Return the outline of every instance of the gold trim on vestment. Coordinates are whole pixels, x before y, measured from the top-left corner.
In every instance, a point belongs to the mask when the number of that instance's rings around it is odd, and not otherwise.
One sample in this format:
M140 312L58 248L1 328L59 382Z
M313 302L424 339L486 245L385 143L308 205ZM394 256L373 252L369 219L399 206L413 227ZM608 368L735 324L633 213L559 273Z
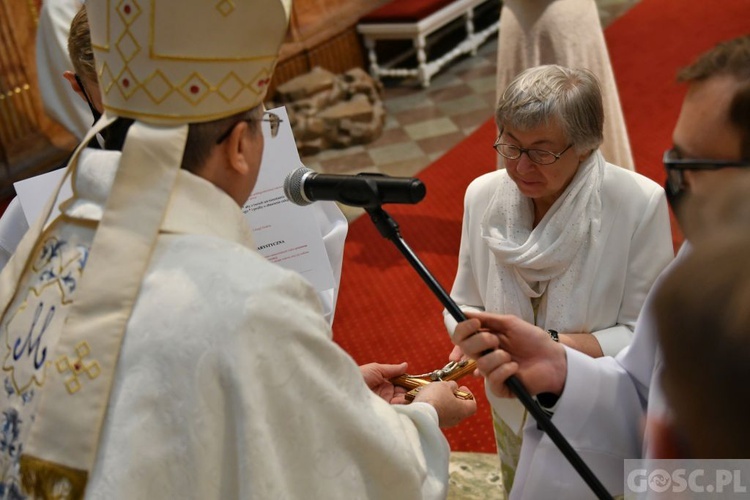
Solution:
M21 479L24 492L36 499L74 500L83 499L88 476L86 471L72 468L59 464L43 460L36 457L24 454L20 457Z

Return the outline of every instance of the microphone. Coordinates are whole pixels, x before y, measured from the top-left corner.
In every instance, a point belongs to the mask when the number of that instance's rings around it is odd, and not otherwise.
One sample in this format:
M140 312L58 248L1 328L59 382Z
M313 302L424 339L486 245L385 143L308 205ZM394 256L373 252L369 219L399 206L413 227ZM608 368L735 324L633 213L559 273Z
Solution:
M362 173L355 175L343 175L321 174L305 167L301 167L288 174L284 182L284 194L294 204L303 206L308 205L316 201L337 201L345 205L368 208L378 207L383 204L391 203L414 204L420 202L426 194L426 188L420 180L415 178L393 177L380 174Z

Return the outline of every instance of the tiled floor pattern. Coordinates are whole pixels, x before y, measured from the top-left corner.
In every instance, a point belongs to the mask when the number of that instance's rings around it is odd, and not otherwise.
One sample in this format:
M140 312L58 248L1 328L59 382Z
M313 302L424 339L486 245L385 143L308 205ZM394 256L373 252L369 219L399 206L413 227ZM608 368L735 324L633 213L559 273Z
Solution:
M497 48L497 37L492 37L479 50L476 56L462 58L451 64L432 79L430 87L424 90L417 82L400 79L385 80L383 100L388 115L382 135L374 142L339 150L330 150L302 159L305 165L319 172L338 174L355 174L361 172L378 172L395 176L413 176L444 154L493 115L496 96L495 79ZM639 0L597 0L602 26L606 26ZM361 214L361 209L341 206L350 221Z
M454 146L492 116L495 100L496 39L483 45L476 56L462 59L434 77L429 88L423 90L416 82L385 80L383 99L387 114L386 122L381 136L373 142L340 150L328 150L302 160L305 165L319 172L342 174L353 174L361 172L378 172L395 176L412 176L426 167ZM362 213L360 208L342 207L347 216L351 219Z

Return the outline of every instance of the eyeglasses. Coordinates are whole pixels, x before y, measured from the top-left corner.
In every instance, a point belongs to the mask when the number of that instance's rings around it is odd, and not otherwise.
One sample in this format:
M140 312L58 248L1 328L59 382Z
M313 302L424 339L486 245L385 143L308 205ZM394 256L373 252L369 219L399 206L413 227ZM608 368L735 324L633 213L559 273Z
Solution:
M262 118L248 118L240 121L243 122L248 122L248 123L257 121L269 123L270 127L271 138L274 138L278 135L280 124L283 120L273 113L265 112ZM216 142L217 145L226 140L239 122L233 124L230 128L220 135Z
M667 180L668 186L674 192L678 192L684 188L684 171L689 170L716 170L729 167L741 167L750 168L750 160L725 160L703 159L686 159L680 158L680 153L674 149L666 150L663 156L663 163L667 172Z
M572 147L572 143L567 146L564 150L559 153L555 153L541 149L528 149L509 144L499 143L500 135L493 145L493 147L499 155L511 160L518 160L524 152L534 164L547 165L557 162L566 151Z

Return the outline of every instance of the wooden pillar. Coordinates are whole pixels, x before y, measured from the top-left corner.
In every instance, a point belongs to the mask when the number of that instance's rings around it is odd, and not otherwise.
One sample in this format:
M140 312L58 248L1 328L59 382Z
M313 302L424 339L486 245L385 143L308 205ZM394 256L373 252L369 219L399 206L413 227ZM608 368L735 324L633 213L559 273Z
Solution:
M75 144L75 139L58 125L45 116L38 88L35 57L35 38L39 4L33 0L0 0L0 198L13 194L12 183L35 174L43 172L58 164Z

